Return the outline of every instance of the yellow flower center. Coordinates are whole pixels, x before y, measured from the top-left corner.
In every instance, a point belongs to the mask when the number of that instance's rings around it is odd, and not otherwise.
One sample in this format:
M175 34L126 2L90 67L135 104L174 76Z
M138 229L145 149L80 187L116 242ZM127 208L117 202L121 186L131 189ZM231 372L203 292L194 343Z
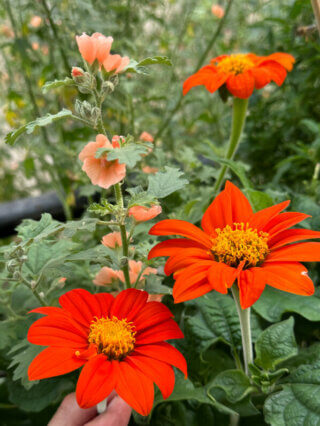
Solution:
M254 63L248 58L246 54L235 54L227 57L221 60L217 65L218 70L228 74L232 74L236 75L244 73L246 71L254 66Z
M228 225L222 229L215 229L217 235L213 242L212 252L218 262L222 262L232 267L236 267L243 261L245 261L244 268L252 267L261 264L269 253L269 250L267 242L268 238L268 233L258 231L249 227L249 224L239 223L234 223L232 227Z
M129 322L125 319L120 320L116 317L112 317L112 319L108 318L97 318L92 321L88 338L88 342L96 344L98 353L102 353L106 355L109 360L121 360L129 354L134 348L136 330L135 332L135 327L132 322Z

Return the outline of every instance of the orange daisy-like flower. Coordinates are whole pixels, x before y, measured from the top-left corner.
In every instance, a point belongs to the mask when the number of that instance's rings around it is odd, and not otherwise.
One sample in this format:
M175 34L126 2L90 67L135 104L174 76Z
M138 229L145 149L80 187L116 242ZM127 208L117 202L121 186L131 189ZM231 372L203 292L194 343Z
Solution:
M158 386L165 399L173 392L175 378L172 365L178 368L187 376L186 362L182 354L164 340L182 338L183 334L178 326L172 319L173 315L166 306L159 302L147 302L148 293L134 289L123 290L115 298L107 293L92 294L81 288L69 292L59 298L61 307L42 307L30 311L46 315L33 323L28 332L28 341L34 344L48 346L29 364L28 375L30 380L37 380L65 374L83 366L77 384L76 395L79 406L86 409L104 400L113 390L140 414L146 415L151 411L154 397L154 382Z
M257 301L267 284L281 290L300 295L312 295L314 291L313 281L307 276L307 270L300 262L320 261L320 243L312 242L295 243L299 241L320 238L320 232L303 229L288 229L310 216L296 212L280 213L290 204L289 200L254 213L249 202L242 192L232 182L227 182L224 190L218 195L205 212L201 222L202 230L187 221L170 219L161 221L151 228L150 235L179 235L187 238L169 239L158 244L149 252L149 259L160 256L169 256L165 266L166 275L174 273L175 284L173 290L173 296L176 303L196 298L213 290L226 294L237 279L242 309L248 308Z
M254 88L260 89L273 81L280 87L286 78L287 72L292 70L295 61L294 57L286 53L277 52L267 56L258 56L252 53L246 54L242 54L222 55L212 59L209 65L203 67L184 82L183 87L183 94L186 95L190 89L196 86L204 85L209 92L213 93L225 84L229 92L236 97L246 99L252 95Z

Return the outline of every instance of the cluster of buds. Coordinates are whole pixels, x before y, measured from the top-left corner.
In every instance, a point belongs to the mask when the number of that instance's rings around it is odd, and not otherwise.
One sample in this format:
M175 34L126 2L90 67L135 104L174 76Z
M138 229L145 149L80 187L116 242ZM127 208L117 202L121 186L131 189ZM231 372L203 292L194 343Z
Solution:
M72 67L71 75L73 80L76 84L78 86L78 90L82 93L86 94L91 93L96 87L96 81L95 77L91 74L87 72L85 72L82 68L78 67Z
M5 254L5 258L9 261L6 263L6 267L9 273L12 274L13 279L19 280L19 279L21 275L21 271L23 264L28 258L25 253L25 251L21 246L17 246L10 252Z
M101 115L100 109L96 107L91 105L89 102L85 101L82 102L77 99L75 103L75 110L78 115L82 118L92 123L95 128L97 124L100 119Z

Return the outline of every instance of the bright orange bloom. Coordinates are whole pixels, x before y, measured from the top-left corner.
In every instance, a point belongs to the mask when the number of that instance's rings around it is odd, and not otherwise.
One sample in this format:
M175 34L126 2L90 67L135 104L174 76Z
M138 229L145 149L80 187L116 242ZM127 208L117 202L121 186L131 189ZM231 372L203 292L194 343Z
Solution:
M139 206L134 206L129 209L128 214L128 215L133 217L137 222L141 222L150 220L159 215L162 211L162 209L160 205L153 205L152 207L148 208L149 207Z
M121 282L125 283L124 275L122 270L114 270L108 267L103 267L98 273L94 279L93 283L101 286L110 284L114 281L120 280ZM140 274L143 265L141 261L129 260L129 272L130 282L133 286L135 284L137 279ZM147 275L154 274L158 273L156 268L146 267L143 271L138 281L143 281Z
M103 63L103 66L106 71L109 72L113 71L115 75L123 71L125 67L129 64L130 60L130 58L126 56L125 57L121 57L121 56L117 54L113 55L109 54Z
M295 243L299 241L320 238L320 232L304 229L288 229L310 216L302 213L292 212L280 213L290 204L289 200L254 213L249 202L242 192L232 182L227 182L225 188L214 200L204 214L201 224L203 230L186 221L170 219L161 221L151 228L150 235L179 235L187 238L177 238L164 241L156 245L149 253L149 259L161 256L169 256L165 266L165 274L174 273L175 284L173 290L173 296L176 303L196 298L213 290L226 294L237 279L242 309L248 308L257 301L267 284L281 290L300 295L311 295L315 292L312 281L307 274L307 270L300 262L320 261L320 243L312 242Z
M95 33L90 36L84 33L80 36L76 36L76 40L78 45L79 50L83 59L91 65L97 59L100 65L106 60L109 55L113 39L112 37L106 37L99 33Z
M211 8L212 14L216 16L218 19L222 19L225 13L224 8L221 6L217 4L213 4Z
M99 158L95 158L95 154L99 148L105 148L112 149L118 147L118 143L114 142L111 144L107 137L102 134L96 135L96 141L88 143L79 154L79 158L83 163L82 170L86 172L92 183L106 189L122 180L126 174L126 165L118 163L118 160L108 161L107 158L107 154L103 155Z
M187 94L192 87L204 85L209 92L213 93L225 84L229 92L236 97L244 99L248 98L252 95L254 88L260 89L273 81L280 87L286 78L287 72L292 70L295 61L294 57L286 53L277 52L267 56L258 56L252 53L246 54L242 54L222 55L212 59L209 65L203 67L184 82L183 87L183 95Z
M151 144L154 140L153 136L149 133L145 131L143 131L139 137L139 139L146 142L151 142Z
M61 307L42 307L30 311L46 315L33 323L28 332L28 342L38 345L47 346L31 363L28 370L29 380L37 380L66 374L83 366L77 383L76 396L79 406L83 408L92 407L107 397L113 390L135 410L142 415L147 415L151 411L154 397L154 382L158 386L165 399L173 392L175 378L172 365L178 368L187 376L186 361L180 352L164 340L183 338L183 334L178 326L172 319L173 315L166 306L158 302L147 302L149 293L135 289L124 290L115 297L107 293L92 294L83 289L76 289L68 292L59 298Z

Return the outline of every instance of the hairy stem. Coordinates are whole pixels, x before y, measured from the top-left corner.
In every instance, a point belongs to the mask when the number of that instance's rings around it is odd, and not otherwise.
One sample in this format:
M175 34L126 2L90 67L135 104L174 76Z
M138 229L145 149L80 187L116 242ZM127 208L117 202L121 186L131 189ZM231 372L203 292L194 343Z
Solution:
M232 293L236 306L240 322L241 332L243 351L245 372L248 376L249 370L248 365L253 362L253 355L251 334L250 319L250 308L242 309L240 303L239 290L236 282L231 288Z
M235 154L240 143L241 137L245 122L248 103L248 99L242 99L234 97L233 102L232 128L225 159L232 160ZM217 194L222 186L225 175L228 168L228 165L222 165L220 172L215 184L214 189L214 193Z

